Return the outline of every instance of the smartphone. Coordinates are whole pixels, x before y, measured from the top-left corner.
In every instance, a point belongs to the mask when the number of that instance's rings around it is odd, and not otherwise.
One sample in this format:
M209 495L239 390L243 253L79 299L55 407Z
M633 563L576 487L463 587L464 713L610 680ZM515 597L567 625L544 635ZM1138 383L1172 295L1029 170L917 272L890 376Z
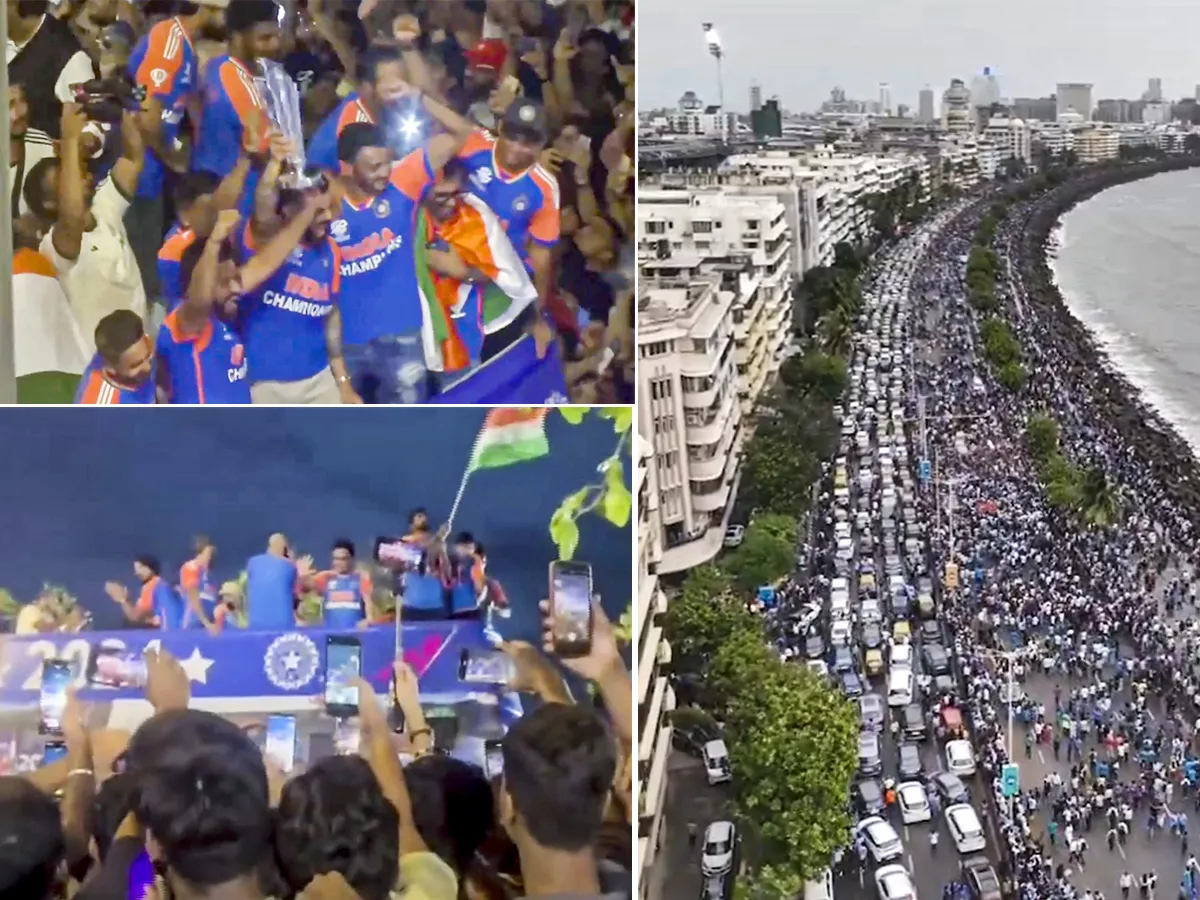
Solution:
M144 849L131 863L128 880L128 900L144 900L150 893L155 881L155 870L149 854Z
M357 722L349 719L337 719L335 723L333 740L334 746L334 752L338 755L353 755L359 751L361 740L361 731Z
M115 688L143 688L147 679L147 669L145 659L142 654L122 649L102 646L96 650L89 663L87 677L88 683L95 686Z
M347 718L358 713L359 703L359 690L352 682L362 674L362 653L361 642L355 637L329 635L326 641L325 691L324 698L328 713L335 718Z
M62 719L65 707L67 690L73 679L70 664L65 660L44 660L42 668L42 683L39 701L40 714L39 734L48 735L60 735L62 731Z
M485 742L485 774L489 780L499 777L503 771L502 741L495 739L490 739Z
M46 766L65 758L67 751L67 745L63 742L48 742L45 747L42 758L41 765Z
M389 567L401 566L414 568L419 566L424 551L422 547L399 538L376 537L374 555L375 561L381 565Z
M294 769L297 743L297 721L294 715L274 714L267 716L264 751L265 755L281 768L283 772L289 773Z
M463 649L460 657L459 680L468 683L502 685L508 684L516 674L512 658L499 649L481 650Z
M564 658L585 656L590 652L592 640L592 570L590 564L565 561L556 561L550 564L550 600L553 623L552 634L555 653Z

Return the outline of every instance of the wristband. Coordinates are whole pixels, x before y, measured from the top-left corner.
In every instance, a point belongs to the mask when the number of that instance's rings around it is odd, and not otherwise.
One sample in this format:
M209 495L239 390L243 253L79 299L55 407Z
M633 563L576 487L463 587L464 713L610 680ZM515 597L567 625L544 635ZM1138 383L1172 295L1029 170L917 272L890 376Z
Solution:
M424 735L428 735L432 736L432 730L428 727L423 727L407 733L407 737L411 741L417 737Z
M78 775L83 775L89 777L94 777L94 771L91 769L79 768L81 769L74 769L68 772L68 778Z

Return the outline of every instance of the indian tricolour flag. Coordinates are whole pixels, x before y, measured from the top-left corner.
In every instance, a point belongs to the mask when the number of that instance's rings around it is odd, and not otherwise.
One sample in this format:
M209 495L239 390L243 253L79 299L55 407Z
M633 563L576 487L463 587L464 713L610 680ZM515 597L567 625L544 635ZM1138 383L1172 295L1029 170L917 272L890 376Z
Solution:
M491 410L487 415L482 428L475 442L468 468L469 472L497 468L537 459L549 453L549 446L545 431L548 410L543 408L503 407Z
M425 210L420 210L413 249L418 285L424 311L422 333L427 365L431 371L452 372L467 368L482 344L483 337L499 331L514 322L537 298L537 291L521 257L509 239L499 218L482 200L468 193L464 195L457 215L450 221L436 223L436 234ZM425 243L434 236L444 239L466 264L486 275L488 280L478 284L460 282L433 272L428 261Z
M80 378L92 355L51 262L34 250L22 248L13 257L13 290L15 345L15 361L19 404L68 404L72 402Z

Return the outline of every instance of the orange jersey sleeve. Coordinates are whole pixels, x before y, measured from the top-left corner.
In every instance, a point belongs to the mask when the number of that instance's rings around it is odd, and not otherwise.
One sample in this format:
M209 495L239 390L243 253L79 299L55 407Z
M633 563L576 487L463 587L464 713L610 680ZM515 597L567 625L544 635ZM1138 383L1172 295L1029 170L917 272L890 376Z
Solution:
M425 191L435 180L435 176L429 164L428 157L422 148L408 154L393 167L391 175L391 183L407 197L414 201L421 201Z
M532 179L538 186L542 196L539 208L531 219L529 231L531 237L540 243L550 245L557 243L560 236L560 212L559 191L557 183L553 178L536 166L531 172Z
M340 297L341 281L341 268L343 260L342 253L339 245L330 236L329 243L332 250L333 258L333 271L330 286L332 296L336 297Z
M120 392L106 381L100 372L93 370L88 374L88 382L81 395L80 405L120 405Z
M494 141L487 133L477 130L469 135L464 144L457 154L459 158L464 158L469 156L482 150L491 150L494 145Z
M194 559L186 563L181 567L180 574L180 586L186 590L199 589L201 580L201 567Z
M252 77L248 76L239 66L231 61L226 61L220 68L220 76L221 85L229 99L241 122L244 134L249 129L258 136L258 152L262 153L268 151L270 123L264 103L257 86Z
M158 579L151 579L150 581L143 584L136 605L136 609L141 612L152 611L154 608L154 592L157 586Z
M321 571L313 575L312 582L315 590L322 593L326 590L330 579L333 573L330 571Z
M170 18L155 25L148 34L146 53L135 75L136 83L146 89L148 98L170 93L174 89L176 80L184 61L185 46L187 38L178 22Z

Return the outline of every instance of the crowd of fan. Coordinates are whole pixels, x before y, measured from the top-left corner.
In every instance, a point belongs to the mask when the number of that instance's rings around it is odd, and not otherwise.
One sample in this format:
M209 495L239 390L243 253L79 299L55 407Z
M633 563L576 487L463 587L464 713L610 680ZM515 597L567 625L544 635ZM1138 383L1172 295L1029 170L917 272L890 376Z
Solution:
M633 74L632 0L122 0L20 0L8 3L11 206L14 220L17 359L22 399L29 402L140 403L425 403L517 345L561 361L562 386L578 402L626 402L632 399ZM301 94L301 136L280 125L262 78L263 61L278 62ZM547 397L516 397L511 402L544 402Z
M367 682L359 681L361 739L359 754L328 756L288 775L267 759L246 730L214 714L189 708L189 678L170 653L148 651L146 697L155 712L132 734L88 726L88 713L71 693L62 722L67 757L24 776L0 776L0 899L13 900L68 897L121 898L136 896L141 875L154 882L150 897L339 900L444 900L532 896L627 897L631 894L630 810L632 726L631 683L610 624L596 603L592 649L587 656L561 661L566 669L595 687L597 701L575 704L552 655L550 620L543 621L545 646L516 642L503 645L517 673L510 688L539 695L540 703L509 730L502 743L502 773L495 778L440 751L424 718L415 675L404 662L396 662L393 702L403 716L402 733L393 733L388 714Z
M1070 345L1054 336L1031 310L1026 286L1014 279L1001 286L1015 312L1013 327L1034 377L1019 396L997 387L977 349L979 324L966 301L963 265L985 203L956 217L932 242L914 291L921 342L939 348L918 361L919 389L928 402L928 438L953 497L953 525L945 514L934 534L936 558L960 565L965 581L942 606L965 683L980 762L996 797L992 808L1005 845L1003 874L1024 900L1104 896L1072 883L1090 854L1126 841L1134 818L1182 838L1179 872L1127 871L1107 889L1151 897L1160 874L1170 887L1180 877L1183 896L1195 894L1193 866L1187 859L1186 817L1177 803L1195 782L1199 700L1193 629L1175 616L1194 602L1196 562L1192 525L1100 412L1113 398L1095 387L1094 371L1083 383L1064 379L1079 367L1069 358ZM1023 440L1025 423L1032 413L1046 413L1060 422L1063 454L1079 466L1102 466L1120 494L1122 521L1117 527L1085 529L1048 505ZM1064 773L1024 782L1011 802L1001 794L1001 767L1028 758L1039 741L1067 764ZM1008 731L1009 684L1033 676L1054 678L1054 707L1016 693L1014 734ZM1026 221L1016 214L1000 230L998 245L1011 273L1021 271L1017 248Z

